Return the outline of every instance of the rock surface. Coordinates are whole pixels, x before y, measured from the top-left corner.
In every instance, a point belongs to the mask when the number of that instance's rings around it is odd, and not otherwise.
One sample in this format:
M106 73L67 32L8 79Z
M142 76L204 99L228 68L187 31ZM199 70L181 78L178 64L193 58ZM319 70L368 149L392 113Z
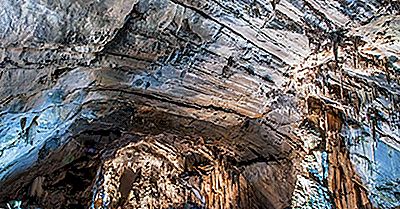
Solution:
M400 79L400 2L395 0L370 1L274 0L270 1L176 0L22 1L0 0L0 95L0 207L19 208L346 208L400 208Z

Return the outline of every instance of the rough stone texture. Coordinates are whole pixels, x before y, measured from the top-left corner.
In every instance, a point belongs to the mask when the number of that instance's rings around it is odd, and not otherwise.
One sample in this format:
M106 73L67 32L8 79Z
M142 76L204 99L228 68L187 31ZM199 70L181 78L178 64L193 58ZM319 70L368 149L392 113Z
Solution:
M0 104L0 206L22 202L22 207L61 208L347 208L394 208L400 206L400 115L399 111L400 33L400 3L396 1L322 1L318 0L226 1L221 0L199 1L182 0L60 1L26 1L0 0Z

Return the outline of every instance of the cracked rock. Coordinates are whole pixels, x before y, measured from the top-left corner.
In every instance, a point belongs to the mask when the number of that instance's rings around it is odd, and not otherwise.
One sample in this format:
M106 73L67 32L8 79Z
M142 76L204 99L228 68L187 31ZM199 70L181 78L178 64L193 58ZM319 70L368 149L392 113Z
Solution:
M314 208L363 209L400 207L400 108L399 104L400 86L400 2L395 0L369 1L275 0L271 1L177 0L20 1L0 0L0 135L0 208L246 208Z

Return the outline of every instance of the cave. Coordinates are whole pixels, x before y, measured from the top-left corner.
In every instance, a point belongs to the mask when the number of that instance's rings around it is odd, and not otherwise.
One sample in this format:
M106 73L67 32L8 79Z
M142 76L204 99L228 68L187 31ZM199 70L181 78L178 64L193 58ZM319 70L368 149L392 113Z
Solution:
M400 2L391 0L374 1L264 0L227 1L223 0L107 0L91 1L53 0L23 1L3 0L0 14L0 208L15 209L57 208L76 209L84 208L99 209L150 208L181 209L313 209L365 209L386 208L395 209L400 207Z

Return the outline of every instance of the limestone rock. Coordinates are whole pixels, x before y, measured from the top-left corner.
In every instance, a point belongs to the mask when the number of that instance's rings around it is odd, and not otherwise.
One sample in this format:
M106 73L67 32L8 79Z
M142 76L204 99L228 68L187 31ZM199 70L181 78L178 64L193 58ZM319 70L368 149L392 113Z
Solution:
M343 208L395 208L400 206L400 122L399 117L400 73L400 2L396 0L369 1L275 0L270 1L178 0L19 1L0 0L0 155L0 207L17 208Z

